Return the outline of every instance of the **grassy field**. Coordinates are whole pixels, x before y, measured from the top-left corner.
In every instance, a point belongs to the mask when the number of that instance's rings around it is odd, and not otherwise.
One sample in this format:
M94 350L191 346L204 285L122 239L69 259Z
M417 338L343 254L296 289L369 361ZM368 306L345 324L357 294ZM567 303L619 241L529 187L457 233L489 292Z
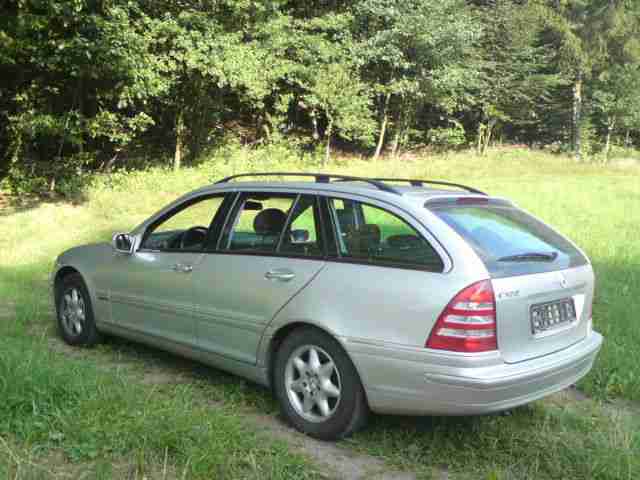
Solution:
M78 360L50 350L54 335L46 279L54 257L68 247L90 241L107 240L115 230L128 230L181 193L237 171L322 170L338 173L442 179L471 184L486 191L511 198L576 241L592 259L597 277L594 325L607 339L592 373L578 387L592 398L578 403L564 395L515 410L511 414L462 419L373 417L372 426L342 446L382 458L390 464L413 470L425 477L446 467L451 478L640 478L640 329L636 320L640 310L640 245L639 236L640 167L615 168L576 163L569 159L521 150L495 150L487 159L461 154L379 162L340 159L325 167L236 153L175 174L161 169L97 178L80 203L39 203L0 217L0 398L10 400L0 403L0 476L49 455L60 455L68 465L90 463L96 477L110 478L122 458L135 458L136 471L164 472L164 467L187 478L210 478L212 470L227 478L296 478L316 476L314 464L279 442L263 438L241 421L242 411L274 416L276 406L266 391L220 373L204 382L189 382L171 390L132 383L116 370L99 368L102 360L118 355L137 355L142 347L110 343ZM152 352L138 362L141 369L150 360L172 363ZM206 408L207 398L216 398L220 408ZM618 407L621 400L631 404L627 408Z

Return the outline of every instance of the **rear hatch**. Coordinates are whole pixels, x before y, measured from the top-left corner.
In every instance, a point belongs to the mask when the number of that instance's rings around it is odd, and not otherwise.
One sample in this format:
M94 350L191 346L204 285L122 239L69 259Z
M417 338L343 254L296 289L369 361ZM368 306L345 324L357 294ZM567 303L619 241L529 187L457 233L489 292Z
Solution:
M505 362L514 363L559 351L585 338L591 313L594 287L593 271L587 259L571 242L539 220L506 201L486 198L461 197L428 203L427 207L468 242L483 261L491 277L496 303L497 343Z

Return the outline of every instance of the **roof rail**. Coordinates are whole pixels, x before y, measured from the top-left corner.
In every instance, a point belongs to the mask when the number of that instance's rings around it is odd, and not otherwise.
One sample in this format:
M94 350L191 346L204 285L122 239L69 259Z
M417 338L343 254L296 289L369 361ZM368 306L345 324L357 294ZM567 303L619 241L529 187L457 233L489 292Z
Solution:
M408 182L411 186L416 187L421 187L425 184L438 185L456 187L465 190L469 192L487 196L488 194L475 188L460 184L442 181L431 180L413 179L389 178L374 178L371 180L382 182Z
M226 183L230 181L238 178L258 176L282 176L305 177L314 177L317 183L330 183L331 178L343 181L359 181L368 183L383 191L396 194L401 196L401 192L391 186L384 183L380 180L361 177L334 174L320 173L282 172L259 172L257 173L245 173L233 175L222 179L216 182L216 184Z

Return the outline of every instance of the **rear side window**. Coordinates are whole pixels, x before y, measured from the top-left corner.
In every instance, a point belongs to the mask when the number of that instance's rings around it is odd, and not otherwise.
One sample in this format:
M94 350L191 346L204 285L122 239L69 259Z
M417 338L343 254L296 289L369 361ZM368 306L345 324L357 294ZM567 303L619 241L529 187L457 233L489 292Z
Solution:
M239 198L236 216L231 228L222 239L222 243L228 250L240 252L254 253L259 252L275 252L279 241L286 224L289 213L296 199L296 195L278 195L245 193Z
M317 233L321 231L320 216L317 203L315 196L301 195L298 199L292 212L291 213L289 223L284 232L278 252L286 255L290 255L308 257L320 257L324 256L324 249L321 236Z
M586 264L587 260L569 241L535 218L523 211L509 204L488 202L476 204L463 204L451 203L429 206L429 209L444 221L471 245L483 261L492 277L496 278L545 272L565 269Z
M324 257L324 247L318 202L315 196L291 194L275 194L264 192L248 192L240 195L229 221L226 226L221 239L221 249L239 253L258 254L279 254L298 257Z
M428 241L421 236L415 229L402 219L394 214L379 207L347 199L329 199L330 209L336 230L340 257L386 266L406 266L422 268L431 271L442 272L444 267L441 258Z

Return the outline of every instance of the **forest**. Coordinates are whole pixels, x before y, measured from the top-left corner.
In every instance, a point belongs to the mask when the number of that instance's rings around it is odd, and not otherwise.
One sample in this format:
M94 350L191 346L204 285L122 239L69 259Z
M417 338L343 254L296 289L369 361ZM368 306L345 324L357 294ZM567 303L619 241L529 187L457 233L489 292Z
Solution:
M322 164L337 150L373 159L414 150L474 149L479 159L493 143L520 145L571 154L581 161L606 161L613 147L640 147L640 2L632 0L9 0L0 9L0 185L17 193L65 192L91 173L163 164L176 169L192 164L230 141L252 148L281 143L303 158L308 154Z

